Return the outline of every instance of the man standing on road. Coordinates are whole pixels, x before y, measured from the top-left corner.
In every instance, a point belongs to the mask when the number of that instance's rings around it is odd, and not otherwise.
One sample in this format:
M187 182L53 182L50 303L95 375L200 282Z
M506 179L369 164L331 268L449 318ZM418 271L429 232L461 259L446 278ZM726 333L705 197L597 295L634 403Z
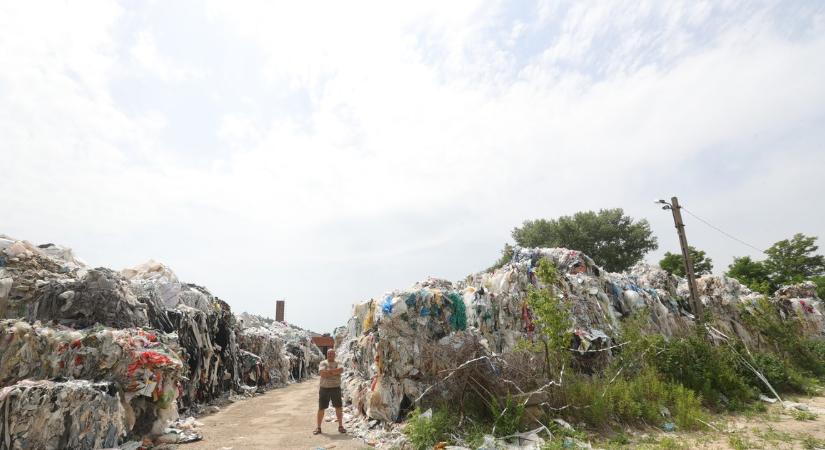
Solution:
M347 433L342 422L342 408L341 375L344 368L339 368L335 359L336 353L332 348L327 351L327 359L321 362L319 366L320 383L319 396L319 409L317 413L317 427L312 433L316 435L321 433L321 426L326 410L331 402L335 409L338 423L338 431L341 433Z

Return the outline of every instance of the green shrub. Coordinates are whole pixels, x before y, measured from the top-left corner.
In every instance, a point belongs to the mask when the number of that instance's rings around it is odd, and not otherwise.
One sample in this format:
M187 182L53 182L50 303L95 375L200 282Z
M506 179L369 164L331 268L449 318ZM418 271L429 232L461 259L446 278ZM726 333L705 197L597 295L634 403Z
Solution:
M488 424L483 423L476 421L469 420L458 430L463 439L463 444L468 447L473 448L479 448L483 443L484 435L489 433L490 431Z
M811 388L816 383L810 377L805 375L801 372L789 361L775 354L763 352L753 352L751 364L766 378L773 388L779 392L804 393L810 392ZM743 376L751 386L766 394L771 394L763 382L749 369L743 365L740 365L740 370Z
M821 380L825 380L825 340L804 336L805 326L798 317L792 315L787 318L782 318L774 304L764 296L748 307L743 305L743 312L742 316L746 324L761 335L774 350L777 355L788 365L792 366L791 370L786 369L791 377L796 377L798 382L807 377L815 377ZM798 390L800 386L791 386L791 390Z
M749 307L744 309L742 317L748 326L759 333L783 360L794 367L802 375L808 375L825 381L825 340L805 337L804 323L797 317L793 316L783 318L775 306L768 299L763 297Z
M735 450L746 450L754 448L754 443L749 440L746 436L734 434L731 434L728 439L730 446Z
M825 380L825 341L813 338L806 338L799 341L799 348L802 350L793 353L794 357L793 360L796 366L816 377L821 380Z
M724 407L733 410L741 409L749 401L755 398L756 392L740 371L741 359L728 346L713 346L704 335L698 332L687 336L674 339L666 343L654 359L657 369L668 379L681 384L695 391L713 407Z
M823 448L825 447L825 440L815 438L815 437L809 434L805 434L801 440L802 447L807 450L811 450Z
M795 410L791 412L795 419L801 421L812 421L817 419L818 415L815 413L808 411Z
M454 430L457 425L454 415L445 410L434 410L431 417L422 417L422 413L420 409L416 409L410 413L408 422L404 429L404 431L413 447L418 450L430 449L438 442L450 440L450 435Z
M579 376L562 388L565 402L572 406L563 412L570 421L583 422L592 427L603 428L612 423L661 425L666 422L673 422L681 428L690 429L702 428L702 423L697 420L704 417L701 405L701 399L692 391L677 383L665 381L653 368L649 368L632 377L618 377L610 384L610 378L603 376Z
M572 338L571 321L569 307L555 292L555 288L560 279L555 265L549 260L544 258L539 261L536 271L537 277L546 286L541 289L530 287L527 298L527 302L533 315L537 338L535 342L531 343L525 340L520 343L520 348L536 353L543 353L545 360L545 374L549 377L553 377L560 372L562 367L569 367L571 358L570 346Z
M508 396L502 400L494 399L489 410L493 419L494 434L499 437L508 436L512 435L519 431L521 422L525 408L522 402Z
M677 426L684 429L699 429L705 427L701 420L706 416L701 406L701 399L694 391L679 384L671 384L670 394L673 407L672 412L674 421Z

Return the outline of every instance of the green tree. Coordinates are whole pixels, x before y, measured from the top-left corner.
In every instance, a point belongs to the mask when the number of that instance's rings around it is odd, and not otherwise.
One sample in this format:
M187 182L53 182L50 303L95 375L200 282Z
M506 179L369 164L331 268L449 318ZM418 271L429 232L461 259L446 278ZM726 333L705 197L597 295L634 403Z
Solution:
M825 299L825 275L816 276L811 278L817 286L817 296L821 299Z
M591 211L578 212L572 216L563 216L556 219L542 219L525 221L522 226L514 229L511 234L517 244L523 247L564 247L581 251L587 254L597 263L609 271L618 272L627 270L648 252L658 248L657 238L652 234L649 224L645 219L637 220L625 215L621 208L601 209L597 212Z
M825 293L825 256L815 254L819 247L815 243L817 237L797 233L790 239L778 241L765 251L767 258L763 261L754 261L749 257L735 258L733 263L729 267L727 275L740 281L754 291L770 294L783 285L797 283L807 280L813 280L818 286L817 292L820 297Z
M690 254L695 275L710 274L713 267L711 258L707 257L705 252L692 246L688 246L688 250ZM681 254L675 254L670 252L666 252L663 258L658 264L661 268L671 274L681 277L685 277L684 259Z
M764 263L769 273L769 278L774 289L786 284L797 283L818 276L825 275L825 256L815 254L819 247L814 243L818 238L798 233L790 239L786 239L778 242L765 251L768 256Z
M735 258L733 262L728 268L726 276L736 279L753 291L759 292L765 294L770 294L772 291L771 284L768 277L769 273L763 262L753 260L748 256Z

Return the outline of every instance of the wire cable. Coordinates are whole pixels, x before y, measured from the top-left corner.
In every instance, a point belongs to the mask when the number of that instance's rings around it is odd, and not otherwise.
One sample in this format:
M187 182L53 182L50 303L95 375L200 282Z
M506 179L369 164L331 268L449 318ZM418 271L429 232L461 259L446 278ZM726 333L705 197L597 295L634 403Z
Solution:
M734 236L715 226L706 220L693 213L685 207L680 205L680 208L689 214L696 219L700 221L711 228L717 231L731 239L736 241L757 251L761 253L766 253L765 250L760 249Z

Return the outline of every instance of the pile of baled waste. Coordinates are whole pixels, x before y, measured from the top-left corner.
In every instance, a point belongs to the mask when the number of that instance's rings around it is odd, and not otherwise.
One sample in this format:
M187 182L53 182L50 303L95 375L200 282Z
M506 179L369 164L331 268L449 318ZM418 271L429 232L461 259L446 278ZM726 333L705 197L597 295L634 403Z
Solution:
M657 267L639 263L627 273L607 273L581 252L560 248L531 249L517 248L511 262L498 269L470 275L465 280L454 282L431 278L405 289L390 291L381 296L355 305L347 326L336 331L339 358L344 364L345 395L355 410L373 421L392 422L399 420L404 411L415 405L440 371L457 367L465 361L444 361L433 359L447 354L459 354L463 346L480 345L486 354L499 355L511 352L522 338L530 340L535 327L527 296L530 287L543 287L536 272L540 259L548 259L556 266L560 279L558 293L570 310L571 351L587 358L596 353L610 359L624 320L640 310L649 315L646 331L670 337L693 326L695 319L688 311L688 288L685 280L669 274ZM723 276L704 275L697 282L702 305L713 312L714 322L709 326L720 336L735 336L756 347L763 341L744 325L742 315L755 313L755 306L762 295L752 292L737 281ZM798 316L812 335L823 335L823 306L811 282L779 289L768 301L783 317ZM441 353L439 348L452 349Z
M196 414L210 402L304 379L316 372L321 353L310 341L313 333L283 323L249 324L232 313L229 305L198 285L181 282L167 266L153 261L121 271L89 267L69 249L51 244L37 246L0 235L0 449L57 448L87 449L116 446L128 441L182 442L199 439L198 434L169 428L182 414Z

